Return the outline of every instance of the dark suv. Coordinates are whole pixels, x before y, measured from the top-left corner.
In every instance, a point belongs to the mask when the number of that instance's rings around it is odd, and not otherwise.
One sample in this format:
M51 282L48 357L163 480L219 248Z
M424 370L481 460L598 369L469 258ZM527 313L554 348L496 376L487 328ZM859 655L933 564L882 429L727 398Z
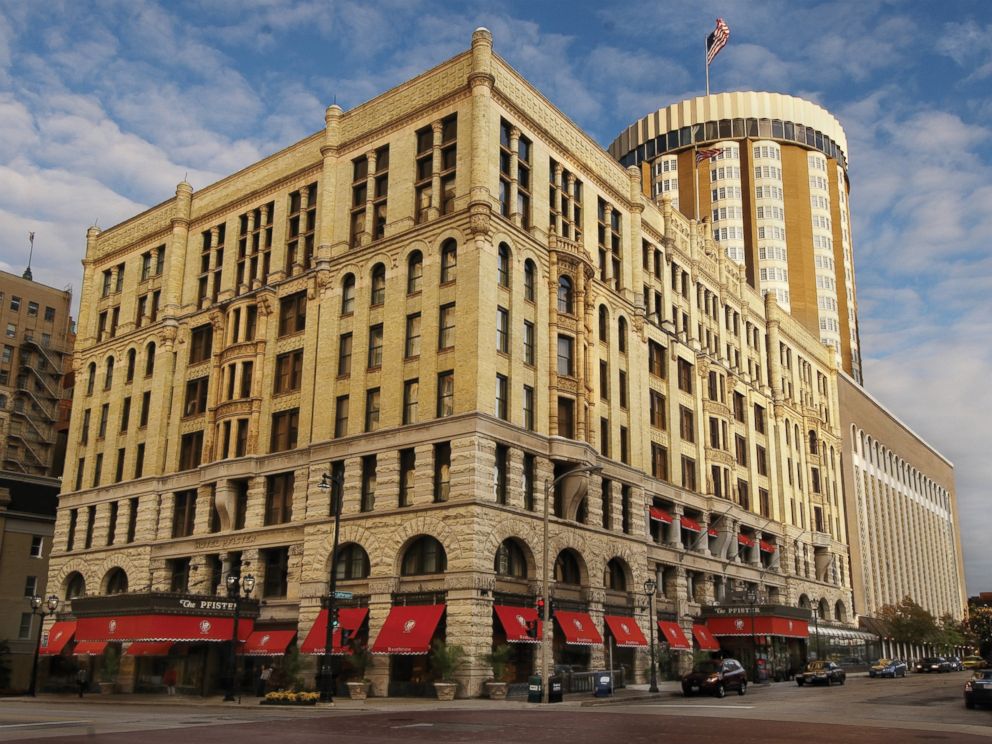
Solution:
M846 672L834 662L822 660L817 660L808 663L804 671L796 676L797 685L802 686L806 684L825 684L829 686L833 684L844 685L846 678Z
M684 696L688 697L697 693L707 693L719 698L723 698L728 690L736 690L740 696L746 694L748 684L745 670L738 661L731 659L703 661L697 664L693 671L682 678L682 689Z

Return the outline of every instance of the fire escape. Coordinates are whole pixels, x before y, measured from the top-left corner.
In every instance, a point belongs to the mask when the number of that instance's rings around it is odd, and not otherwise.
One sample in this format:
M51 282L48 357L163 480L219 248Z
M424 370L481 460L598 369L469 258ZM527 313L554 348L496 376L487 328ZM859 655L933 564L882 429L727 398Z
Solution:
M19 360L7 446L5 450L3 468L32 475L47 475L51 466L52 450L56 440L55 428L58 421L60 400L62 396L61 384L64 352L41 344L31 338L25 338L20 347Z

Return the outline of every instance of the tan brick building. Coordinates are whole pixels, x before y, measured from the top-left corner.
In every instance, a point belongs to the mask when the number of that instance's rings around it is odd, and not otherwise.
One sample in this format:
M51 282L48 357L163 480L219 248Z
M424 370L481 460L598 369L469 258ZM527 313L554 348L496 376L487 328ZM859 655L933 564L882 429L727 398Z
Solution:
M627 618L650 633L642 582L656 577L658 617L690 628L705 607L751 590L768 609L816 605L831 621L852 622L845 512L842 499L837 371L832 352L769 298L764 300L703 227L642 194L640 169L622 167L493 52L490 33L480 28L470 50L350 111L330 106L323 130L203 190L180 183L173 198L113 228L88 231L75 369L78 376L50 582L69 603L62 621L118 629L124 593L131 608L161 606L168 591L190 596L221 593L228 573L252 573L258 581L256 629L296 631L302 646L328 589L332 523L328 494L317 486L326 471L344 484L338 588L352 592L359 638L375 642L394 608L445 605L432 636L465 646L470 660L459 673L462 694L475 695L490 673L481 656L513 633L494 616L494 607L531 607L541 581L544 484L576 467L598 465L597 475L568 478L554 492L550 532L556 609L583 613L604 636L610 618ZM376 694L409 692L429 676L423 656L391 655L368 670ZM205 690L217 683L219 655L192 642L180 661L183 686ZM555 628L556 662L603 666L605 646L569 643ZM164 666L131 657L119 677L125 688L149 686ZM529 673L537 655L517 643L516 679ZM618 651L622 662L643 674L645 654Z

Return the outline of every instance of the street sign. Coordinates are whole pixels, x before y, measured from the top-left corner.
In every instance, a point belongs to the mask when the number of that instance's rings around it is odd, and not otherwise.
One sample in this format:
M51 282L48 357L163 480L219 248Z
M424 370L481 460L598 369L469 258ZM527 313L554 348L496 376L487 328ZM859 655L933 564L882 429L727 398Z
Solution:
M353 593L345 591L335 591L333 595L335 599L353 599Z

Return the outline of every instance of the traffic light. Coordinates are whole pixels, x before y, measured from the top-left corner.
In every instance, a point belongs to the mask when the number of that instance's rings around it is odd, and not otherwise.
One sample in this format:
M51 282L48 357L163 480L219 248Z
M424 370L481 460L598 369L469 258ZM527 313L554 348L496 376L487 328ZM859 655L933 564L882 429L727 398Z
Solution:
M334 607L329 610L329 616L328 621L333 629L337 629L339 625L338 607Z
M543 596L538 596L536 599L535 607L538 613L539 617L543 617L543 614L545 603Z

